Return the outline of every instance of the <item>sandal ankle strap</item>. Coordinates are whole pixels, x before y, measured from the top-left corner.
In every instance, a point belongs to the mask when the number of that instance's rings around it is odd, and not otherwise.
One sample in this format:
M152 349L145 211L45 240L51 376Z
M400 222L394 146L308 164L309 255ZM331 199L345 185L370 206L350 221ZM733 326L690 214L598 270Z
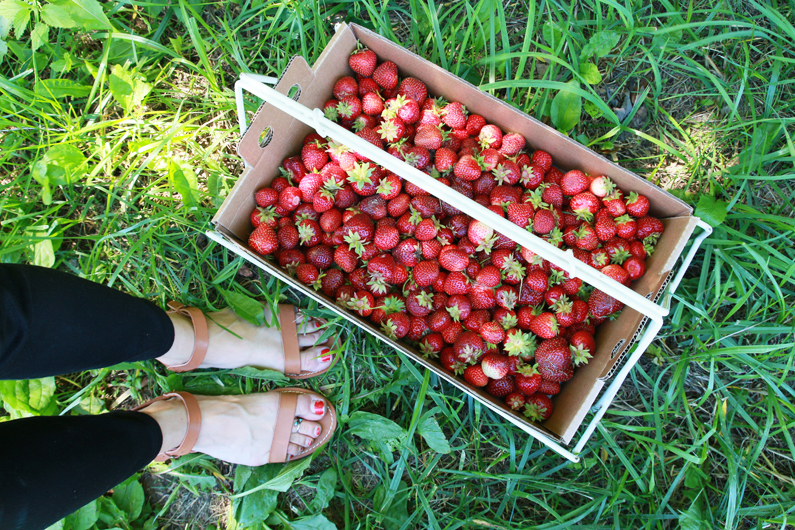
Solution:
M209 343L209 336L206 318L202 311L197 308L187 306L179 302L171 301L167 303L170 309L166 313L176 313L190 318L192 322L194 331L194 348L190 359L183 364L170 366L166 365L166 368L175 372L184 372L191 371L199 367L205 358Z
M200 432L202 415L197 399L191 394L187 392L173 392L162 395L132 409L134 411L138 411L158 401L162 401L176 398L180 400L186 409L188 421L188 427L185 436L180 444L176 448L159 453L155 459L156 462L164 462L169 459L190 454L198 438Z

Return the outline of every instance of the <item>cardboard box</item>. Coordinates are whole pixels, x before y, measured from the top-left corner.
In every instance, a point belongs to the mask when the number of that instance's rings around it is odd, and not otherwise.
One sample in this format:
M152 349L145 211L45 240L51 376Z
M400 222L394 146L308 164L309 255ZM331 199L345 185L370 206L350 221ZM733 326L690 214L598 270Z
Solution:
M424 80L431 95L462 102L470 112L481 114L505 132L519 132L533 149L543 149L551 154L556 166L563 170L580 169L591 175L607 175L625 192L635 191L648 197L652 205L650 214L662 219L666 229L654 253L647 261L647 274L632 285L632 290L648 299L657 300L698 221L687 204L558 132L416 55L360 26L342 24L312 69L301 56L292 60L275 89L284 94L295 93L298 86L297 101L309 108L321 108L331 94L334 83L342 76L351 74L347 59L359 40L377 54L380 60L390 60L396 62L401 77L410 76ZM536 437L545 436L559 443L569 444L615 367L628 351L642 328L646 317L629 307L625 308L618 319L601 325L597 333L597 352L588 364L575 370L574 378L562 385L561 393L553 397L554 414L540 426L507 409L501 401L445 371L437 361L424 359L410 346L390 340L366 320L335 305L334 301L298 282L276 266L249 250L246 242L252 230L248 216L255 206L254 193L279 175L279 167L283 159L300 153L303 137L313 129L273 106L263 103L240 143L239 153L248 166L213 220L214 226L234 251L381 339L487 406L510 416ZM270 140L264 148L260 146L262 132L270 130Z

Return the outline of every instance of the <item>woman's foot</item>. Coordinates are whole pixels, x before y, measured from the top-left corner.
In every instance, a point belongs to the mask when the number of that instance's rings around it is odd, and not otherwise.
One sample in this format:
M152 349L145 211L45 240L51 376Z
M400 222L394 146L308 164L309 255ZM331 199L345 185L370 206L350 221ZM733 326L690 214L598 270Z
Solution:
M209 337L209 344L206 356L200 367L229 369L247 366L264 369L269 369L284 373L285 367L281 331L275 327L255 326L235 314L230 308L218 312L206 314ZM305 372L315 372L323 370L331 364L333 357L328 344L316 344L323 334L322 323L314 319L305 317L300 311L296 311L296 318L298 333L298 343L301 350L301 369ZM188 361L193 353L195 336L191 319L178 313L169 313L169 317L174 325L175 333L174 343L169 351L157 359L167 366L179 365ZM268 321L272 322L272 317L268 314Z
M201 428L193 452L199 452L232 463L254 466L259 466L269 462L280 398L277 392L234 396L195 396L201 409ZM327 412L326 402L317 394L300 394L297 401L296 418L301 420L294 422L287 451L289 457L298 457L315 444L322 443L328 433L323 433L319 421ZM140 411L153 417L158 423L163 434L161 452L174 449L180 445L188 429L188 421L185 407L178 398L154 402Z

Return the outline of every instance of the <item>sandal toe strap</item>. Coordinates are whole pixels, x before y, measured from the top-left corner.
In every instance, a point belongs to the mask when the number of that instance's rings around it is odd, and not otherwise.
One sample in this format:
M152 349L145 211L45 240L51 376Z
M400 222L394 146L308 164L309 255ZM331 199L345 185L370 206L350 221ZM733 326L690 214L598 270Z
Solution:
M296 311L295 306L288 304L279 304L279 319L281 331L285 365L285 369L284 373L290 375L297 375L301 374L301 366L300 349L298 341L298 332L296 320Z
M286 462L288 456L287 451L290 441L290 437L297 407L298 392L282 391L278 393L280 397L279 405L270 454L270 463L277 463Z
M192 322L194 330L194 349L190 359L183 364L171 366L167 366L167 369L176 372L185 372L193 370L199 367L205 359L209 343L209 338L208 327L205 315L200 309L187 306L179 302L173 301L168 302L169 311L166 313L176 313L190 318Z

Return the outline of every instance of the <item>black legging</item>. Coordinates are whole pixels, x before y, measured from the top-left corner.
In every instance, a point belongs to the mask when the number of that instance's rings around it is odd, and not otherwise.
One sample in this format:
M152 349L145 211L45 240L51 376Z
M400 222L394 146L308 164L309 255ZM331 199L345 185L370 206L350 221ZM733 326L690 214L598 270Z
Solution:
M165 312L152 303L65 273L33 266L0 264L0 380L32 379L110 366L119 363L152 359L167 352L174 340L174 328ZM35 417L0 422L0 530L45 528L100 496L152 461L162 445L162 434L156 421L148 415L137 412L118 411L96 416Z

